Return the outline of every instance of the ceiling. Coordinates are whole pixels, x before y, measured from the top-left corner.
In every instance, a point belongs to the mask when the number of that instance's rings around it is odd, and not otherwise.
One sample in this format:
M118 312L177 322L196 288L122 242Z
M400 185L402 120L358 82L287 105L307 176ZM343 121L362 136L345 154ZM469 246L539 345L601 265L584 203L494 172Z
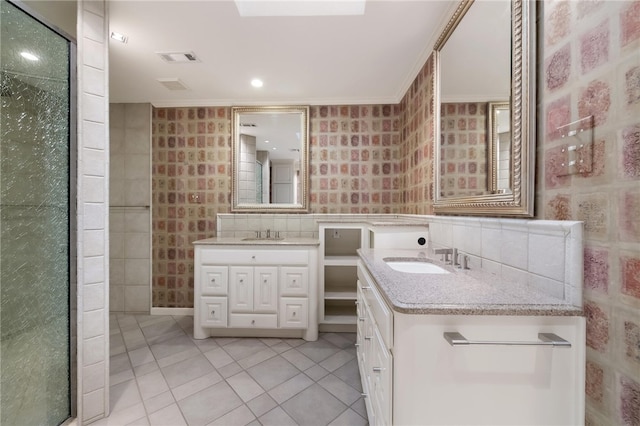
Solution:
M289 16L241 17L235 3L230 0L187 1L145 0L133 1L115 0L109 2L110 30L125 34L128 38L126 45L110 39L110 102L121 103L149 102L157 106L171 106L285 104L333 105L348 104L382 104L399 102L430 54L433 46L456 2L449 0L367 0L364 15L332 16ZM157 52L193 52L200 62L166 64ZM187 90L168 90L157 79L176 79L186 86ZM249 82L255 78L263 79L264 87L253 88Z

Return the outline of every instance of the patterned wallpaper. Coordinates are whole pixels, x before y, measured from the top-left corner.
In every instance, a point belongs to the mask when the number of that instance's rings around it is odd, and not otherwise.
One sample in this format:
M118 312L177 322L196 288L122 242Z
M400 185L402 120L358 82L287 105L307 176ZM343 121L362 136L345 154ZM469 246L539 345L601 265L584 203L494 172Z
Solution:
M320 106L312 107L310 113L311 128L310 167L310 204L312 213L398 213L400 204L400 185L398 156L400 141L399 122L399 106L383 105L365 105L363 106Z
M183 108L154 108L152 119L152 295L154 307L193 307L193 241L215 235L217 214L230 212L231 111L229 107L189 107ZM360 105L356 106L314 106L310 110L310 213L400 213L402 204L399 154L400 138L400 106L380 105Z
M400 173L399 177L401 192L400 200L401 206L400 212L406 214L432 214L433 166L431 159L433 155L433 86L432 82L433 70L433 61L430 57L418 74L402 100L400 104L400 137L401 143L399 149Z
M544 4L543 37L541 44L539 79L540 113L538 134L537 219L567 219L584 221L584 306L587 322L586 416L588 425L640 425L640 1L597 1L571 2L546 0ZM590 173L561 176L557 173L566 139L561 138L557 128L590 115L594 117L594 132L593 167Z
M575 2L548 0L541 2L543 18L538 71L539 103L536 196L536 219L580 220L585 222L585 251L584 290L587 321L587 425L623 424L640 425L640 118L640 1L591 1ZM340 106L312 107L311 120L311 212L316 212L432 214L432 160L433 122L431 77L433 64L430 58L398 105ZM155 108L153 119L153 306L192 306L193 256L191 241L214 234L216 214L230 211L230 108ZM557 176L563 142L557 128L589 115L594 115L594 168L589 174Z
M442 175L441 186L442 196L470 196L486 193L487 183L487 144L486 138L487 116L487 103L449 103L441 105L441 158L446 159L441 166Z
M230 108L225 107L199 108L154 108L152 114L152 307L193 307L193 241L214 235L216 227L215 218L217 213L228 213L230 209Z

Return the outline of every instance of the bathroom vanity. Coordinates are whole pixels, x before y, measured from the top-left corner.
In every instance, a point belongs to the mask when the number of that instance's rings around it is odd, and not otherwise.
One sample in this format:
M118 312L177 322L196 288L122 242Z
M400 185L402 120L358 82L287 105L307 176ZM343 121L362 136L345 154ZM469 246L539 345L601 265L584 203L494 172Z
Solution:
M194 338L199 339L216 336L298 337L313 341L318 339L317 291L317 240L300 238L285 239L233 238L211 238L194 242L195 251L194 292Z
M585 321L580 308L516 282L506 282L480 270L461 270L440 262L433 252L413 250L360 249L358 267L357 312L357 355L370 425L443 425L584 424ZM434 273L409 273L391 269L390 260L412 263L432 263Z

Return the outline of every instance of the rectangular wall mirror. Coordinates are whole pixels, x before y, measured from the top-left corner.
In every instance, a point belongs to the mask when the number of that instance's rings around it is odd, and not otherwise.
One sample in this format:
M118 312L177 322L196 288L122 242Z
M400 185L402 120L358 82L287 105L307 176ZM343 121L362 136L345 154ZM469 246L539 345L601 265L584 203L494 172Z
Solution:
M232 212L308 212L308 126L309 108L305 106L245 106L232 108Z
M438 214L451 214L533 217L535 134L535 1L525 0L462 0L436 43L434 54L434 149L435 157L434 180L434 211Z

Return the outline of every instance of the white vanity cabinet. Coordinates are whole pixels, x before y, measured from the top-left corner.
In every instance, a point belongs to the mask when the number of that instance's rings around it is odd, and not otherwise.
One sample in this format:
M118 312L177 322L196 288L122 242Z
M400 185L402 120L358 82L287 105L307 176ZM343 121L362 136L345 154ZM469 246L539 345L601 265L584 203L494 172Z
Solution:
M585 337L585 319L580 316L484 315L423 314L405 313L391 309L376 283L361 261L358 267L358 300L357 353L370 425L584 425ZM568 342L570 346L554 346L539 340L539 333L553 333ZM446 341L444 334L458 332L468 341Z
M304 245L248 245L208 244L195 242L194 299L194 338L200 339L212 336L302 337L307 340L316 340L318 332L317 309L317 247Z

